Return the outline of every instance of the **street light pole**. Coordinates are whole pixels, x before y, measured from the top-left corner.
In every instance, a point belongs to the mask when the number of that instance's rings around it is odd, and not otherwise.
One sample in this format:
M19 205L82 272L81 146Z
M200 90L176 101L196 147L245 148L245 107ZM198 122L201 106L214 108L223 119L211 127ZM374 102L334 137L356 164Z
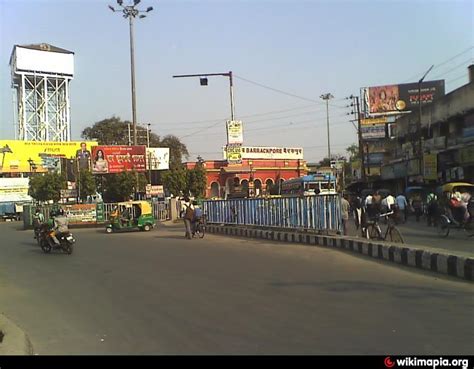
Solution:
M328 150L328 157L330 165L331 163L331 157L330 142L330 138L329 119L329 105L328 107L329 99L330 99L334 97L331 93L321 94L320 98L326 101L327 119L327 130Z
M231 118L232 122L233 121L235 117L234 95L233 90L233 78L232 71L230 71L226 73L212 73L200 74L178 75L174 75L171 77L176 78L198 77L202 78L201 79L201 85L207 85L207 78L204 77L215 76L222 76L229 77L230 95Z
M141 19L147 16L141 13L147 13L153 10L153 7L149 7L145 10L136 9L136 7L140 2L142 0L133 0L133 5L123 5L123 0L117 0L117 4L123 9L117 10L113 7L109 5L109 9L114 12L122 12L124 18L129 18L130 38L130 48L131 70L131 82L132 104L132 114L133 136L133 144L137 146L137 139L136 98L135 77L134 54L134 44L133 23L133 19L138 16Z

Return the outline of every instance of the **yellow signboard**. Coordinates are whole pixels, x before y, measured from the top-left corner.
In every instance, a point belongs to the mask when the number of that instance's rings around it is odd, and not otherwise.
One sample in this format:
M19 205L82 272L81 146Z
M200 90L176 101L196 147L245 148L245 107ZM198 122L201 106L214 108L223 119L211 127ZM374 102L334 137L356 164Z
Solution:
M375 118L361 119L361 124L364 125L381 124L385 124L388 122L388 118L384 117L380 118Z
M423 161L424 179L429 180L437 180L438 176L437 175L437 154L425 154L423 157Z
M46 172L50 169L54 169L60 158L76 158L78 151L81 152L81 141L61 142L19 141L21 140L0 140L0 173L17 173L40 172ZM96 146L98 142L83 142L85 145L85 151L89 152L89 157L92 146Z

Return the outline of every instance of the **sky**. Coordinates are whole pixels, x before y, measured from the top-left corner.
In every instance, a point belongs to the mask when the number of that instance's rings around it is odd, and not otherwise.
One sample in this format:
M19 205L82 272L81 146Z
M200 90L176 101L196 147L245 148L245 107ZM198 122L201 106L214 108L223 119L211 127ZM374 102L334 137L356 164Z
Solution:
M358 94L361 87L416 82L431 65L436 65L425 80L446 79L446 93L468 83L467 66L474 62L474 1L322 0L141 0L140 10L152 5L154 10L134 23L135 45L137 120L139 124L151 124L151 130L161 136L173 133L186 144L192 161L199 155L207 160L222 159L222 149L226 141L225 121L230 118L229 79L222 76L210 77L208 86L200 86L199 78L171 78L177 74L225 73L232 70L234 77L235 119L243 121L245 146L303 147L307 162L320 161L327 153L326 105L319 95L330 92L334 97L329 104L331 153L345 154L345 148L358 141L346 97ZM106 5L116 6L115 0L0 0L0 139L14 139L14 117L9 60L14 44L48 43L75 52L75 76L70 85L72 139L80 140L82 130L105 118L116 116L131 121L130 57L128 21L119 14L110 11Z

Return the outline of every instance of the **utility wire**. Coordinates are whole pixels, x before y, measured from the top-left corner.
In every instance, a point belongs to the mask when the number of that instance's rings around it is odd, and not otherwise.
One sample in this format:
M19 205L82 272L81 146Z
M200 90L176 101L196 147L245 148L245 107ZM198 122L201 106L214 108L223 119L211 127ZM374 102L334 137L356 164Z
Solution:
M474 49L474 46L470 46L470 47L466 49L460 53L440 63L435 65L435 67L431 70L435 70L444 65L455 59L460 56L463 55L473 49ZM424 72L420 72L422 73L418 73L414 76L402 82L402 83L409 82L413 82L413 80L418 79L419 79L419 77L423 75Z

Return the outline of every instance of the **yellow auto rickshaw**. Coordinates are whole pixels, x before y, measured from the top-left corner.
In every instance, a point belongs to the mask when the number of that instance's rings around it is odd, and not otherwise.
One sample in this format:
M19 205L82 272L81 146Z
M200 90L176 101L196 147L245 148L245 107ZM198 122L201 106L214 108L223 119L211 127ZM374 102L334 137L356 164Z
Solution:
M106 232L111 233L117 231L136 230L149 231L156 226L156 221L153 215L151 204L146 201L130 201L126 202L121 202L116 205L110 215L110 220L106 227Z

